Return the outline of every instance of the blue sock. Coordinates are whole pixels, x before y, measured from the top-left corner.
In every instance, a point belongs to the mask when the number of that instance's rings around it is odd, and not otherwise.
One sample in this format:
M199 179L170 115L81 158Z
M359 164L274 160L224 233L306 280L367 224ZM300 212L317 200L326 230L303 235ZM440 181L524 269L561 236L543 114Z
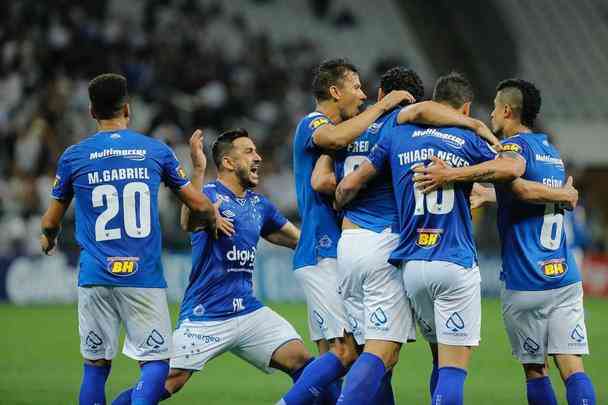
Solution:
M148 405L157 404L160 400L164 390L164 384L169 371L169 365L166 361L159 360L147 362L141 366L141 378L132 392L131 401L132 405Z
M544 376L546 377L531 379L527 381L527 397L529 405L557 405L557 401L549 376Z
M299 379L285 395L280 403L291 405L304 405L312 403L326 387L336 380L344 375L345 370L337 356L330 352L326 352L308 365L303 371Z
M392 380L392 371L388 371L384 376L382 380L381 385L376 395L376 402L380 405L395 405L394 395L391 382Z
M291 376L292 380L294 384L298 381L304 370L307 366L315 360L315 358L314 357L305 362L305 363L302 367L295 371Z
M569 405L596 405L596 398L593 385L586 373L582 372L578 372L569 376L566 381L567 400Z
M429 386L430 392L430 396L432 397L436 388L439 373L438 370L438 364L437 360L433 360L433 365L432 372L430 376Z
M363 352L352 366L346 377L346 382L337 404L360 404L377 403L375 399L386 371L383 361L377 355L367 352Z
M105 383L110 372L110 366L96 366L85 363L83 377L80 390L79 399L79 405L105 405L106 401L105 394Z
M118 394L118 396L113 400L111 404L114 405L130 405L131 403L131 398L133 390L133 388L129 388L125 390L124 390Z
M437 385L435 391L432 397L431 405L463 405L464 387L464 383L467 375L467 371L463 369L454 367L439 367Z
M342 379L340 378L331 383L321 392L316 400L313 405L335 405L340 395L342 386Z

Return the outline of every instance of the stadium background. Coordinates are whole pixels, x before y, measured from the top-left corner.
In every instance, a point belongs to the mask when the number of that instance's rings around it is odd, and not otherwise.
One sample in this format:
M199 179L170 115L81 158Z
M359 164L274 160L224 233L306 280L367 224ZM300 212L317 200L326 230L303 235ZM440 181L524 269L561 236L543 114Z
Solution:
M598 390L598 404L608 398L608 378L600 367L608 358L608 352L599 345L608 335L603 324L608 302L608 242L608 195L603 189L608 173L605 140L608 117L608 56L603 48L608 41L608 3L598 0L558 1L493 0L484 2L414 1L377 0L372 7L364 0L303 1L247 0L225 2L204 0L58 1L47 2L19 0L0 3L0 290L0 315L5 332L0 339L0 363L6 367L0 382L0 403L73 403L80 373L75 312L77 247L73 235L73 215L70 211L62 232L59 252L51 258L40 256L38 242L40 216L45 209L58 155L67 147L94 131L94 123L88 115L87 80L105 71L123 72L129 80L133 115L131 127L168 142L188 167L188 137L194 128L204 128L207 146L221 130L238 126L250 131L264 157L261 188L294 222L298 222L291 165L291 138L296 122L315 107L309 91L312 67L324 58L345 56L358 65L370 103L375 100L379 74L398 63L419 71L430 97L435 78L454 69L464 73L477 89L473 115L487 122L497 82L514 75L536 82L544 97L538 128L547 131L560 148L581 195L581 205L570 219L569 236L582 259L587 297L588 324L593 355L586 362ZM524 403L521 374L508 349L497 303L499 256L493 208L474 212L483 275L484 307L483 345L475 355L466 393L470 403ZM288 385L287 377L266 377L230 356L211 365L176 397L175 403L272 403ZM287 316L306 337L302 294L291 274L291 252L264 244L259 251L255 277L257 294ZM165 190L160 199L165 252L165 270L173 302L181 297L189 268L188 236L179 229L177 200ZM425 400L428 363L423 343L404 350L396 381L398 399ZM108 388L111 394L135 380L136 368L124 359L117 360ZM207 178L215 177L211 161ZM32 393L31 380L39 380Z

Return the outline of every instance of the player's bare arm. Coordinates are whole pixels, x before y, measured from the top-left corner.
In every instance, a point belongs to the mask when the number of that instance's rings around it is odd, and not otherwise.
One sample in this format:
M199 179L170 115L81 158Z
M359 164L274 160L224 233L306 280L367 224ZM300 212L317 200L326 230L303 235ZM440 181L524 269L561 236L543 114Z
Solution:
M372 164L368 162L365 162L351 173L344 178L339 184L336 190L334 207L338 210L340 210L356 197L362 187L374 178L378 172Z
M449 166L440 159L434 156L432 158L433 164L426 166L419 166L414 168L414 180L416 187L426 193L430 192L446 184L456 182L509 182L523 175L525 168L525 162L522 158L508 154L501 153L495 160L484 162L476 165L456 168Z
M48 208L42 218L41 225L41 229L42 233L40 237L40 243L42 251L47 255L51 254L56 244L56 240L60 230L62 220L71 202L71 199L66 201L54 199L52 199Z
M335 125L329 124L320 127L313 133L313 141L319 148L330 150L337 150L345 147L358 137L379 117L399 104L404 101L413 102L416 100L409 92L402 90L397 91L392 91L381 100L358 115L339 124Z
M514 194L521 200L535 204L557 203L564 204L569 209L574 209L578 201L578 190L573 185L573 177L569 176L566 183L563 187L553 188L541 183L519 178L515 180L511 183L511 188Z
M287 222L282 228L277 231L267 235L265 238L268 241L276 245L283 246L291 249L295 249L299 240L300 236L300 229L298 228L290 222Z
M317 192L328 195L334 195L337 185L336 175L335 175L333 158L328 155L324 154L319 157L316 163L311 178L311 187Z
M217 227L216 223L217 219L217 209L212 204L210 200L199 191L202 189L206 167L206 158L203 149L203 134L201 130L196 130L190 138L190 149L193 168L191 183L178 191L177 194L183 204L181 211L180 221L182 228L187 231L193 231L199 229L207 229L214 233Z
M436 126L457 126L467 128L475 132L495 148L500 150L500 141L482 121L469 117L454 110L438 102L432 101L425 101L401 108L396 121L400 124L411 122Z
M485 186L478 183L474 183L471 192L469 200L470 200L470 206L472 209L479 208L485 205L494 204L497 202L495 190L493 186Z

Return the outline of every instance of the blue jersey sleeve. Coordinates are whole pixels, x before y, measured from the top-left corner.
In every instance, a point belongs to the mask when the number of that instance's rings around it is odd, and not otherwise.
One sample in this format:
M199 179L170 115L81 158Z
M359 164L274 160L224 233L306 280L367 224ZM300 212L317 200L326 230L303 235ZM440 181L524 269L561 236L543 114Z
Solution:
M387 169L390 156L391 136L390 132L385 132L381 137L374 147L372 149L368 157L371 163L378 171L383 171L386 167Z
M315 149L316 147L313 138L315 131L321 127L332 122L325 116L321 115L321 116L314 117L308 122L307 127L307 138L305 144L306 149Z
M190 182L184 170L181 166L174 153L168 146L165 146L165 152L162 163L163 173L163 181L165 185L173 189L180 189L190 183Z
M482 163L486 161L496 159L496 152L486 141L479 137L480 136L475 135L473 139L473 143L474 147L472 151L470 151L471 156L471 164L477 164Z
M73 197L72 170L70 162L71 148L67 148L62 155L59 160L56 175L53 184L51 195L54 199L68 201Z
M261 232L261 236L264 237L270 234L279 230L288 222L287 220L276 207L275 205L271 203L268 199L264 198L263 200L264 206L264 215L262 227Z
M530 148L527 142L522 138L518 136L515 136L502 141L502 152L509 152L514 153L518 155L523 158L526 163L530 161L531 153Z

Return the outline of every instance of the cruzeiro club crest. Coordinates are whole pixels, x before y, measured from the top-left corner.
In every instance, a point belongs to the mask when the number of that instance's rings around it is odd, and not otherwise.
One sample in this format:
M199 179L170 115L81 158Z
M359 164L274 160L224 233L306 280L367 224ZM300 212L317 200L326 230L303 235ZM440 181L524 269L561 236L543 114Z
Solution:
M165 342L165 340L163 336L155 329L154 328L146 340L146 345L147 345L155 349L159 349Z
M459 316L458 312L454 312L447 320L445 326L453 332L457 332L460 330L464 329L465 325L464 321L460 315Z
M381 327L385 325L388 321L387 315L386 314L383 310L382 308L377 308L370 316L370 321L377 327Z

